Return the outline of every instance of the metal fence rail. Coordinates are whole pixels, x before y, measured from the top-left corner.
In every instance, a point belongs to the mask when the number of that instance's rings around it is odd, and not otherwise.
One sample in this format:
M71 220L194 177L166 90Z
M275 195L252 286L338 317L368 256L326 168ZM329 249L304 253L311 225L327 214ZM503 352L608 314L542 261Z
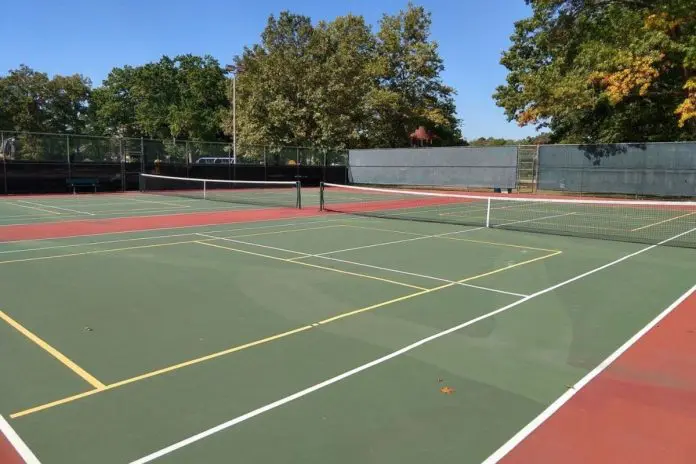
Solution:
M527 145L523 146L353 150L334 150L306 147L250 146L238 145L235 158L231 143L54 134L0 131L1 193L64 191L66 178L95 177L107 190L127 190L136 188L139 173L164 174L183 177L200 177L237 180L298 180L311 185L319 182L394 185L420 185L510 189L515 188L521 192L566 192L574 194L610 194L663 197L696 197L696 142L587 145Z
M0 193L65 192L66 179L89 177L99 179L100 188L113 191L137 189L139 173L164 174L188 177L204 177L235 180L297 180L316 185L321 181L346 182L347 151L304 147L248 146L238 144L235 158L231 143L116 137L102 137L67 134L56 134L0 131L0 159L2 180Z

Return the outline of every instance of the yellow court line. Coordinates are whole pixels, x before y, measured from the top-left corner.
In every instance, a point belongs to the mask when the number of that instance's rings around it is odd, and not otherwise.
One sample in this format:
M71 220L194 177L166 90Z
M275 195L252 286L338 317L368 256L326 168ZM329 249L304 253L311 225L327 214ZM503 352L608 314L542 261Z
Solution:
M469 277L437 287L423 290L422 292L415 293L374 305L348 312L320 321L319 324L326 324L341 319L355 315L381 307L390 304L406 300L418 296L430 293L471 281L492 275L514 268L542 260L547 259L562 253L562 251L559 251L525 261L500 268L495 270Z
M0 309L0 318L19 332L31 341L47 352L64 365L91 385L97 389L104 389L105 385L59 351L9 316Z
M686 214L685 214L665 220L640 227L631 230L629 231L634 232L645 229L662 224L666 223L689 216L696 215L696 212L691 212Z
M552 253L560 252L560 250L549 249L534 247L523 245L510 244L501 242L482 241L480 240L467 239L450 236L441 236L435 238L450 240L461 241L473 243L484 244L501 247L508 247L513 248L530 250L547 252Z
M84 252L64 254L60 255L43 256L0 261L0 264L5 264L22 262L37 261L61 258L113 252L124 251L175 245L188 244L205 241L221 240L217 238L215 239L193 240L173 242L158 244L142 245L109 249L107 250L96 250ZM340 225L332 225L313 228L293 229L278 231L266 232L234 236L231 238L242 238L266 235L314 230L337 227L343 227ZM177 234L177 236L195 235L193 234ZM32 251L39 251L42 249L29 250ZM92 244L86 244L84 246L94 245ZM167 238L165 236L161 238Z
M173 365L114 383L99 389L92 390L61 399L9 415L14 419L64 404L104 391L110 390L136 382L196 364L250 348L311 329L313 325L309 325L298 328L248 343L184 362Z
M488 276L517 267L552 257L562 253L561 251L511 265L434 288L427 289L363 308L345 313L308 325L239 346L167 367L111 384L102 389L89 391L78 394L11 414L10 417L14 419L75 401L100 392L109 390L169 372L228 354L241 351L245 349L302 332L351 316L437 291L463 283Z
M241 253L294 264L309 267L320 269L367 279L379 281L420 290L425 290L425 288L418 286L392 280L369 275L342 270L293 260L249 251L215 244L209 243L212 239L204 240L194 242L207 246ZM225 240L221 238L220 240Z
M461 238L450 235L429 235L395 230L352 225L347 223L346 227L388 232L403 234L440 239L452 240L483 244L502 247L506 247L539 251L550 252L556 252L560 250L540 248L523 245L510 244L501 242L495 242L478 240Z
M105 250L96 250L85 252L73 253L67 254L46 256L0 261L0 264L5 264L23 262L47 260L67 257L80 256L94 254L99 254L122 251L150 248L184 244L195 243L193 239L188 241L171 242L167 243L134 246L128 247L116 248Z

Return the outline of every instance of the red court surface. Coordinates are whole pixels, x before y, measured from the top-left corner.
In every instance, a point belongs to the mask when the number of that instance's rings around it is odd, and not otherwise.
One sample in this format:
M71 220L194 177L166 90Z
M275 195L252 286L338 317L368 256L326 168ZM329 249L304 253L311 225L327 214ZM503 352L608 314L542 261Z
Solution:
M696 292L692 290L692 294L627 351L507 455L501 462L506 464L551 463L577 464L584 463L696 463L696 302Z

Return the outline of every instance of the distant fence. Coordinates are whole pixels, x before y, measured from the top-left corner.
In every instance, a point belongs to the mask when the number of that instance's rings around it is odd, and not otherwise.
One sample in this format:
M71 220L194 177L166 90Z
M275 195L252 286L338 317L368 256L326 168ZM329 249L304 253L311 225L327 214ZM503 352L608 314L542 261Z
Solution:
M330 150L301 147L271 147L238 145L235 159L231 143L54 134L0 132L0 193L67 192L66 180L73 178L98 178L101 191L137 190L139 173L155 173L185 177L250 180L300 180L306 185L316 185L320 182L395 185L451 186L468 188L558 191L580 194L614 194L638 196L696 197L696 142L588 145L561 145L351 150Z
M555 190L584 193L603 193L645 196L696 197L696 143L648 143L642 144L582 145L547 145L539 147L538 160L538 175L537 188L544 190Z
M682 143L665 143L584 145L559 145L409 149L349 150L349 180L361 184L453 186L468 188L516 188L520 191L557 191L580 194L614 194L636 196L696 197L696 142Z
M513 146L504 147L458 147L440 148L349 150L349 178L352 182L362 184L402 185L423 185L456 186L478 188L515 188L517 183L517 147Z
M321 180L343 184L347 178L347 151L301 147L237 146L235 158L231 143L115 137L104 137L58 134L0 132L0 193L66 192L66 179L91 177L99 180L100 190L113 191L133 190L138 188L139 173L157 173L177 176L248 180L300 180L307 185L317 185Z

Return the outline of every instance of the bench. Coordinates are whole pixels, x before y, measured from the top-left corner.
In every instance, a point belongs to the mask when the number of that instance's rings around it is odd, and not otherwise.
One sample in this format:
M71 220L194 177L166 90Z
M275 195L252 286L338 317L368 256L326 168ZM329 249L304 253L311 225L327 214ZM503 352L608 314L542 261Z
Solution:
M76 193L78 188L84 187L88 187L93 188L95 193L97 192L97 188L99 184L98 179L90 178L71 178L66 180L66 183L69 188L71 188L74 194Z

